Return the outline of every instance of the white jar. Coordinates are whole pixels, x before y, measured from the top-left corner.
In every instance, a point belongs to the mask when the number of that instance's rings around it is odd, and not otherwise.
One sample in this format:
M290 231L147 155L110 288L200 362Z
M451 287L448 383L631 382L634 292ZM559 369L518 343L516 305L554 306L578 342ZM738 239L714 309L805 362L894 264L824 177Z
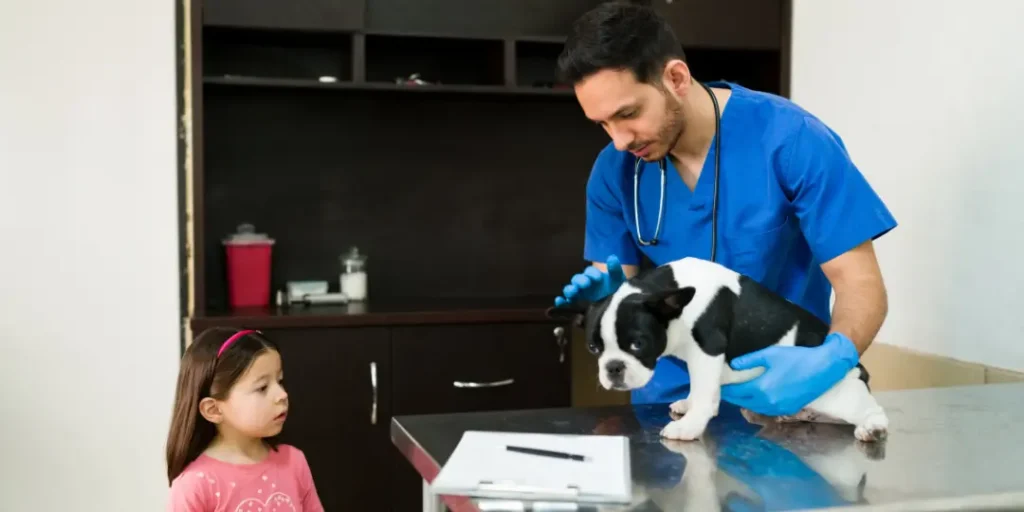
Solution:
M360 253L357 247L352 247L348 252L340 257L342 270L339 279L340 290L350 301L363 301L367 299L368 291L368 278L366 270L366 256Z

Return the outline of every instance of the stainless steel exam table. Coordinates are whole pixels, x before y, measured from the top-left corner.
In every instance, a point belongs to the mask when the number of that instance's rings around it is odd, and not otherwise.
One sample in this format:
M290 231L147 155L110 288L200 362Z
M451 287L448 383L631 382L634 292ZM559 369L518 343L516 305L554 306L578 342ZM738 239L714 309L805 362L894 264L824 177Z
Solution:
M751 422L735 408L725 403L701 442L664 442L658 433L669 418L667 405L623 406L400 416L391 420L392 441L423 478L424 511L557 510L604 511L747 510L876 510L880 511L997 510L1024 510L1024 441L1022 437L1024 384L1014 383L882 392L875 393L891 419L888 439L873 445L856 441L850 426L800 423L763 425ZM634 502L626 507L563 503L559 505L475 499L431 495L429 485L456 446L463 432L470 429L524 432L627 435L630 439Z

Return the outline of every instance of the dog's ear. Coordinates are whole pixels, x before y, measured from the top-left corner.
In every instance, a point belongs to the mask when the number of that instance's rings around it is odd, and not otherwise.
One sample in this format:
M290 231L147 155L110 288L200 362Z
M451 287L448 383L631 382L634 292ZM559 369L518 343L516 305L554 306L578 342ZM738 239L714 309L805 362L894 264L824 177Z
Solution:
M685 287L681 288L668 290L650 294L644 301L645 306L657 315L662 318L670 319L679 316L684 307L690 303L694 296L696 291L694 287Z
M585 314L586 309L582 307L570 305L564 305L560 306L554 306L547 309L545 313L549 319L565 321L569 322L577 328L581 328L584 326Z

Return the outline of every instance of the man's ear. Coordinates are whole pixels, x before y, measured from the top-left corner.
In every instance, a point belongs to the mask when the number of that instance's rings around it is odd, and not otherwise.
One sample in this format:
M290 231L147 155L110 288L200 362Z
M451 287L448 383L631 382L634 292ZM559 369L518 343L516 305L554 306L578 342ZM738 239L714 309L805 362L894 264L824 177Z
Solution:
M201 399L199 406L199 412L206 420L214 424L217 424L223 421L223 413L219 405L215 399L208 397Z
M567 305L563 306L556 306L548 308L545 313L548 319L566 321L578 328L583 328L585 317L585 309L578 306Z
M645 299L644 303L646 307L660 317L667 319L678 317L684 307L690 303L696 291L694 287L684 287L676 289L659 292L651 294Z
M678 59L674 59L667 62L664 69L663 78L666 87L678 96L685 96L693 82L691 73L688 65L684 60Z

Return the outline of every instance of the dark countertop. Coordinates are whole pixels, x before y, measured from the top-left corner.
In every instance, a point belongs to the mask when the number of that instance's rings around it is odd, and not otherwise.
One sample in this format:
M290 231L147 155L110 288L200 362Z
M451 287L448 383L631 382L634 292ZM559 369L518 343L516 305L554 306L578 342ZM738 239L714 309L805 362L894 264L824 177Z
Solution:
M735 407L723 402L720 415L711 422L704 440L690 443L661 440L659 430L670 420L666 405L558 409L409 416L393 417L390 434L394 443L427 482L432 481L466 430L587 434L622 434L631 438L631 469L634 485L633 505L595 508L581 505L576 510L680 511L685 510L781 510L843 508L862 510L1024 510L1024 442L1020 433L1024 412L1019 402L1024 393L1024 384L992 384L974 386L895 391L875 393L890 417L889 439L873 445L854 440L851 426L826 424L778 424L763 426L748 422ZM484 502L444 496L445 504L454 511L480 510Z
M328 305L255 308L243 308L226 311L216 311L197 316L190 321L194 331L216 326L244 327L264 329L298 327L341 327L407 325L453 323L536 322L551 322L544 314L546 308L553 305L554 295L537 297L486 298L440 298L436 299L418 298L390 298L351 303L347 305Z

